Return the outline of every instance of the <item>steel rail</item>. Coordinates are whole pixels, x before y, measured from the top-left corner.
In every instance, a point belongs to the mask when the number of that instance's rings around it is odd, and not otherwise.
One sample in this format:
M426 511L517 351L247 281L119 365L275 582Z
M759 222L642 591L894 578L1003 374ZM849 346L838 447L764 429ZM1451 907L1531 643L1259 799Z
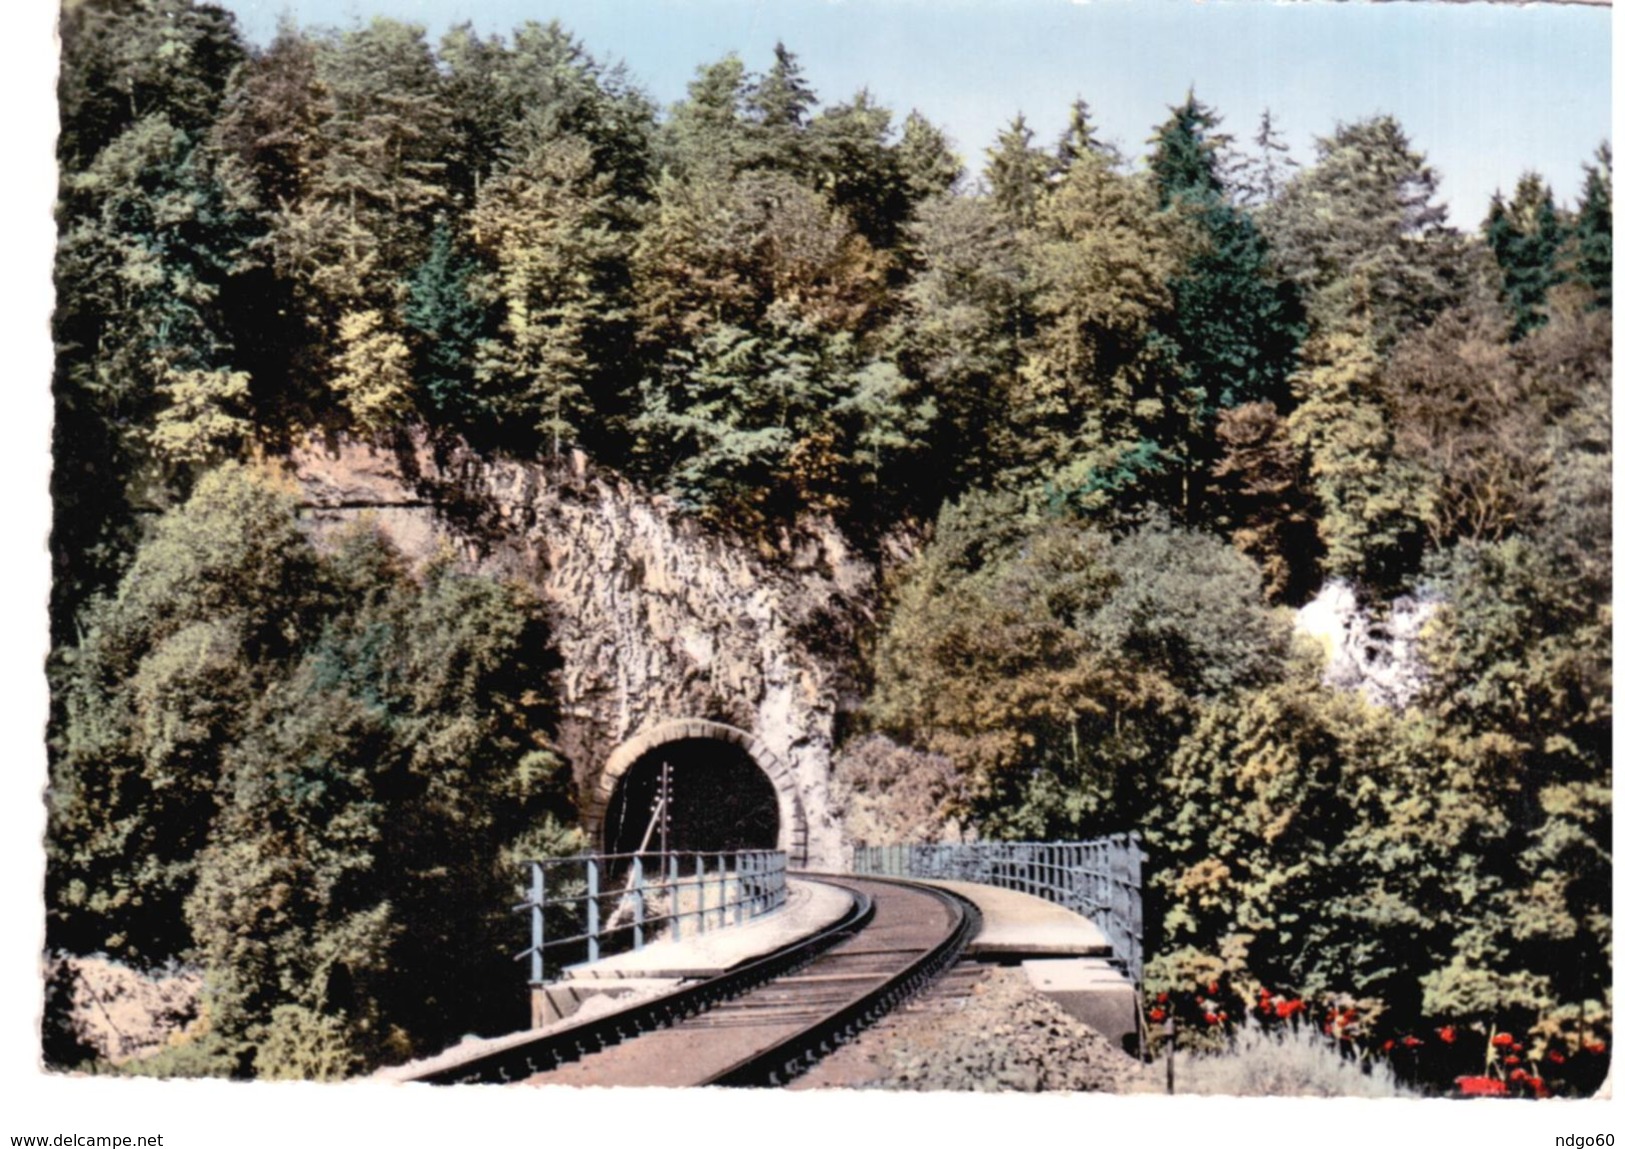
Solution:
M886 882L934 897L949 909L955 923L950 933L882 984L832 1010L797 1033L752 1054L705 1080L703 1084L730 1087L782 1086L861 1031L912 998L957 962L964 948L980 929L980 915L972 903L947 891L905 882ZM818 875L819 880L852 889L834 876Z
M725 973L615 1011L549 1030L531 1038L475 1055L450 1066L404 1076L396 1080L441 1084L517 1082L648 1032L694 1016L811 962L822 952L863 928L875 913L871 899L855 892L852 908L841 919L814 934Z

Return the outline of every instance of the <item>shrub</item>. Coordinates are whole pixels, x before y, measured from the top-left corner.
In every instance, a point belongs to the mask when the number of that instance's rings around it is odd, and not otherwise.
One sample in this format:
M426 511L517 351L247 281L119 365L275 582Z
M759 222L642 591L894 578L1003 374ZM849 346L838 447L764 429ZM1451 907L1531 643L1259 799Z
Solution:
M1356 1097L1378 1098L1412 1096L1402 1088L1387 1063L1376 1061L1361 1063L1343 1054L1336 1044L1306 1027L1284 1027L1271 1033L1250 1022L1237 1031L1225 1052L1180 1058L1176 1064L1175 1091L1202 1095Z

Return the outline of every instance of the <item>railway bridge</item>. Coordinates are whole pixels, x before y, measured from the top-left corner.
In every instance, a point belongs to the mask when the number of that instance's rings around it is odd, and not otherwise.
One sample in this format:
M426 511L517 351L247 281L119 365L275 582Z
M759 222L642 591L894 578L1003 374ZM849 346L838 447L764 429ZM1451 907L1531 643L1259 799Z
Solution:
M1032 987L1110 1041L1137 1049L1143 1036L1139 996L1138 841L1127 836L1087 843L1038 843L858 850L855 864L866 873L790 875L778 851L646 851L532 862L531 893L520 909L530 920L531 1007L530 1027L496 1040L470 1040L439 1056L382 1074L395 1081L608 1085L785 1085L913 996L965 991L990 964L1019 965ZM650 826L662 826L671 773L664 770Z

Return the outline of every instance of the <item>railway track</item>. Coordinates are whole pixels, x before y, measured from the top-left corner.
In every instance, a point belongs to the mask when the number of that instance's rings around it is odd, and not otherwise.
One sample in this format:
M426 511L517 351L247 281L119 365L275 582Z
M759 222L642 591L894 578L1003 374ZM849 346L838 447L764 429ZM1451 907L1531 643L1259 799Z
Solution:
M580 1086L770 1086L786 1084L825 1054L918 992L954 963L977 927L976 911L965 902L943 891L882 879L821 876L817 879L853 892L856 912L824 933L718 978L495 1054L422 1079L436 1081L497 1081Z

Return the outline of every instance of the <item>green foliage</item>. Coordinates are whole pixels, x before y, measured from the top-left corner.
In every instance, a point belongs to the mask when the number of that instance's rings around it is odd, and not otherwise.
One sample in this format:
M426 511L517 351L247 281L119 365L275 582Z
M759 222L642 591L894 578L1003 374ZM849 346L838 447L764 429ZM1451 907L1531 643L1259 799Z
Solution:
M1586 179L1574 225L1577 248L1576 277L1593 292L1599 306L1611 309L1612 272L1611 146L1606 142L1598 147L1596 165L1585 165Z
M365 435L378 436L403 423L413 406L413 381L409 370L410 352L400 334L384 328L381 314L374 309L347 313L338 319L331 385L339 408L353 427Z
M910 569L876 653L876 684L868 715L875 726L953 760L968 781L983 830L1003 836L1081 834L1134 822L1143 810L1159 761L1173 748L1197 699L1223 695L1276 674L1285 639L1281 622L1260 605L1256 570L1216 539L1154 521L1118 539L1070 522L1020 522L1008 497L972 496L940 516L935 539Z
M1468 299L1474 262L1471 252L1445 224L1446 208L1434 201L1438 176L1413 149L1398 122L1383 116L1340 126L1331 137L1317 140L1318 163L1295 176L1261 215L1263 225L1284 274L1303 294L1312 328L1323 333L1344 328L1357 321L1366 323L1377 351L1384 351L1398 336L1426 323L1435 313Z
M1087 101L1080 98L1074 101L1069 111L1068 122L1055 148L1054 171L1056 176L1064 176L1074 163L1087 154L1095 154L1113 166L1120 164L1122 157L1115 147L1100 138Z
M897 476L906 475L936 412L930 401L915 402L913 385L886 362L862 362L850 337L823 338L803 323L759 336L729 324L716 328L694 346L690 370L663 388L647 381L640 389L640 412L632 425L649 455L667 458L665 486L686 505L748 527L794 515L799 510L838 511L855 499L884 500L897 497Z
M1322 687L1313 660L1303 661L1286 681L1244 696L1238 705L1207 708L1171 761L1159 804L1147 820L1146 837L1161 861L1155 883L1164 902L1162 949L1170 953L1185 949L1217 959L1222 970L1313 995L1352 993L1380 1011L1381 1002L1414 1018L1421 994L1420 979L1442 959L1494 880L1464 861L1498 845L1506 828L1493 800L1496 783L1439 751L1426 724L1376 709L1359 696Z
M921 380L939 412L931 454L938 460L943 493L954 493L991 479L1014 460L1016 446L1009 435L1011 392L1018 367L1026 295L1025 276L1016 232L983 200L944 196L922 203L908 237L919 268L901 294L901 312L888 333L897 363L910 378Z
M58 90L62 129L58 142L58 158L68 170L86 167L102 149L142 118L161 117L194 137L205 129L217 113L228 77L246 55L232 15L222 8L183 0L89 0L64 7L60 30L63 58Z
M1223 180L1223 151L1230 139L1218 132L1219 117L1191 94L1154 136L1150 163L1162 204L1188 236L1183 270L1171 281L1172 306L1161 326L1176 350L1182 381L1201 397L1189 436L1169 452L1185 471L1181 498L1187 515L1194 515L1220 448L1214 436L1216 413L1246 402L1285 402L1287 377L1305 330L1296 290L1276 275L1265 240L1250 216L1228 201Z
M916 111L906 117L897 149L897 162L900 176L910 200L916 205L953 191L963 182L965 173L962 161L953 153L949 140L941 130Z
M183 945L178 916L180 894L190 883L216 800L216 783L230 747L243 730L250 704L297 646L319 625L321 606L314 553L294 526L291 500L230 466L207 476L186 505L160 519L113 596L92 610L83 641L65 657L57 684L62 718L53 733L49 894L51 934L76 953L105 949L151 961L175 955Z
M1033 134L1023 115L1018 114L999 134L993 147L988 149L985 173L991 201L1015 226L1024 227L1032 225L1051 164L1049 157L1033 144Z
M595 409L591 390L612 358L610 348L624 340L622 291L627 251L615 225L616 206L607 177L596 169L591 148L584 140L559 140L533 152L483 187L470 220L475 240L494 270L476 280L478 296L501 309L500 337L479 344L477 375L503 423L534 435L557 455L561 445L581 443Z
M514 1004L505 996L513 849L540 830L562 846L554 819L570 810L568 781L542 736L552 718L538 687L545 639L534 605L515 589L464 574L448 558L413 573L375 534L362 529L320 556L297 528L291 499L248 471L232 466L206 475L190 501L161 520L69 662L53 742L48 900L52 943L146 963L183 956L201 964L209 986L207 1044L185 1055L184 1064L273 1076L337 1076L445 1042L468 1028L501 1023Z
M1308 598L1316 584L1321 553L1305 461L1291 441L1288 426L1273 403L1248 403L1219 412L1215 434L1220 455L1212 471L1214 519L1240 550L1257 562L1264 578L1265 593L1273 600L1298 601Z
M449 225L444 220L435 228L428 256L408 282L409 297L402 313L406 323L414 332L415 370L428 414L451 425L475 430L490 423L494 413L491 399L479 392L473 365L479 339L490 333L487 309L474 300L472 288L481 266L460 248Z
M1434 173L1388 116L1339 126L1298 173L1267 113L1248 161L1233 167L1217 114L1189 95L1156 130L1149 170L1132 175L1079 100L1048 150L1018 115L989 152L985 186L970 188L943 132L915 113L900 123L866 91L823 105L783 44L760 75L732 56L704 68L668 115L556 24L525 23L506 39L454 27L433 50L418 27L386 20L307 34L286 21L266 50L246 53L226 13L188 0L86 0L64 9L57 264L49 944L148 964L184 954L209 969L207 1027L141 1070L332 1077L424 1048L505 1011L499 921L520 853L570 848L568 780L546 741L545 636L526 597L438 562L415 572L367 532L318 553L297 529L290 494L231 459L271 455L316 429L388 437L418 421L521 456L579 446L716 522L769 539L800 516L824 516L872 548L936 516L936 531L880 619L871 723L910 744L854 751L863 803L900 777L921 782L930 818L1023 837L1122 829L1151 810L1170 968L1265 975L1303 990L1360 994L1394 1018L1526 1022L1541 1041L1576 1045L1607 1029L1611 872L1611 153L1600 149L1572 214L1531 174L1473 238L1447 227ZM1324 690L1307 664L1284 676L1282 627L1263 602L1303 600L1324 573L1435 595L1427 694L1400 715Z
M1611 957L1610 610L1600 566L1577 559L1584 552L1606 565L1609 548L1600 520L1559 515L1528 529L1574 531L1587 542L1562 548L1521 536L1457 544L1431 562L1427 578L1440 603L1426 639L1431 681L1418 707L1398 715L1318 684L1317 666L1306 664L1287 681L1242 696L1238 704L1205 708L1172 761L1144 831L1160 866L1154 884L1163 902L1161 962L1245 976L1312 995L1353 994L1395 1031L1450 1022L1487 1030L1521 1026L1572 1052L1604 1019ZM1569 454L1607 457L1591 417L1588 446L1572 443Z
M55 398L53 497L55 501L53 623L58 638L71 634L75 615L90 594L107 589L119 571L132 535L133 507L163 502L183 488L196 463L240 448L248 412L240 374L228 368L231 337L221 294L240 269L255 234L229 164L159 112L134 121L81 169L65 169L56 275L58 298L53 327L58 349Z
M1223 153L1231 141L1229 136L1217 132L1220 120L1214 110L1198 102L1191 90L1183 104L1171 109L1171 118L1158 128L1150 141L1154 146L1148 164L1158 189L1160 204L1165 208L1180 197L1198 201L1221 194L1223 188L1221 173Z
M497 36L481 39L468 24L456 25L442 40L438 55L443 71L442 89L453 123L453 146L448 158L448 182L456 199L466 207L474 202L483 183L516 161L553 141L568 139L584 140L592 150L595 165L617 198L641 198L648 185L653 112L646 98L630 84L619 67L604 67L559 24L528 21L515 30L510 43Z
M897 149L891 143L891 113L874 102L868 91L860 91L848 102L832 106L811 121L807 131L807 146L816 165L814 179L831 203L851 220L856 230L878 249L890 248L897 243L899 229L910 215L912 203ZM917 158L930 166L916 177L932 183L940 179L944 158L927 153ZM917 127L914 147L921 150L931 146Z
M1032 337L1024 346L1018 385L1013 395L1015 432L1025 454L1018 472L1029 481L1050 480L1063 491L1088 490L1096 480L1144 442L1155 447L1147 462L1158 463L1171 453L1177 457L1200 411L1197 393L1179 384L1169 349L1154 329L1173 301L1167 285L1178 263L1175 235L1166 218L1154 210L1155 190L1147 181L1115 172L1103 156L1090 151L1079 158L1039 205L1026 251L1031 287ZM1163 467L1140 467L1140 475Z
M1392 586L1415 568L1421 515L1416 471L1393 458L1392 429L1378 397L1380 361L1368 336L1358 329L1313 339L1305 349L1304 365L1292 382L1299 403L1286 424L1292 444L1308 459L1309 481L1320 506L1318 529L1325 552L1323 567L1329 575L1360 578L1372 585Z
M1532 171L1521 177L1510 205L1497 192L1482 230L1501 272L1501 297L1514 318L1514 337L1522 335L1546 321L1545 306L1549 291L1563 280L1557 260L1566 231L1560 222L1550 188Z

